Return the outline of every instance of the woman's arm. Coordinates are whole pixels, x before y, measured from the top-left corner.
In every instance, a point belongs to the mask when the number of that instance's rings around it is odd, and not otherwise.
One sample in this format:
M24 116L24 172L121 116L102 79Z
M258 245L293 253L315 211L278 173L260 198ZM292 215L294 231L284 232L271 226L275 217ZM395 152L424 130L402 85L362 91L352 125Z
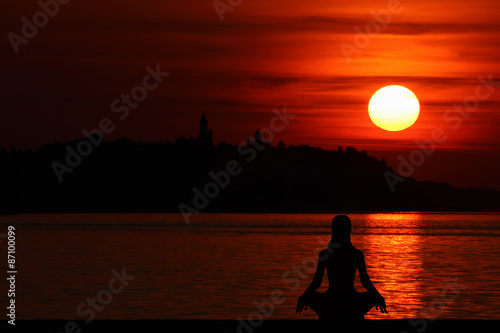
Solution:
M295 313L300 313L304 310L307 310L307 303L306 299L307 295L313 292L318 288L320 287L323 279L324 273L326 267L324 262L325 261L320 259L319 258L316 272L310 285L298 299L297 308ZM320 257L321 259L321 254Z
M359 274L361 283L366 290L371 293L380 295L372 283L369 277L367 272L366 267L364 256L364 255L360 250L360 255L358 267Z
M360 280L364 288L370 293L374 296L376 309L384 313L387 313L385 301L384 297L379 293L372 283L368 275L364 258L364 254L360 250L360 257L358 267L359 274L360 276Z
M326 270L325 262L321 260L318 260L317 270L316 271L312 281L308 288L305 290L304 294L307 294L313 292L320 287L323 279L325 268Z

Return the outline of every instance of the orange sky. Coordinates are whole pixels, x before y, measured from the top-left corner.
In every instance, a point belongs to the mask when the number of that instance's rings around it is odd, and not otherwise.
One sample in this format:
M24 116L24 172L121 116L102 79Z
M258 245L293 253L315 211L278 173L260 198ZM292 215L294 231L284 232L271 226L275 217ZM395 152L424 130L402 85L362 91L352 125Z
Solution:
M307 144L335 150L338 144L351 145L380 157L384 156L396 168L398 154L406 155L417 147L414 140L430 139L433 128L442 128L448 137L415 173L416 179L442 181L463 186L493 186L500 190L500 179L496 172L500 166L500 122L498 114L500 103L500 84L488 86L494 91L457 127L443 120L443 114L451 107L475 93L479 75L500 81L500 2L496 0L459 1L444 0L440 1L426 0L401 1L397 11L390 16L390 23L369 36L369 41L346 61L340 45L355 45L356 27L364 30L367 23L375 20L371 13L388 10L388 1L371 0L343 1L243 1L225 14L222 23L211 1L93 1L73 1L59 7L59 12L26 44L21 44L17 55L7 37L2 42L2 72L0 95L3 101L0 116L0 147L35 148L56 138L60 141L80 138L82 129L92 129L106 116L116 121L116 130L107 136L108 140L125 136L134 140L157 141L197 135L197 122L202 112L206 113L216 143L224 140L235 145L268 123L274 108L286 105L290 112L300 115L275 139L290 144ZM367 105L372 93L387 84L405 85L416 94L421 104L421 115L412 127L401 132L388 132L375 127L368 118ZM158 64L171 75L121 122L109 109L112 101L141 82L147 66ZM30 18L40 9L36 1L5 0L2 4L2 30L5 36L11 31L20 35L23 15Z

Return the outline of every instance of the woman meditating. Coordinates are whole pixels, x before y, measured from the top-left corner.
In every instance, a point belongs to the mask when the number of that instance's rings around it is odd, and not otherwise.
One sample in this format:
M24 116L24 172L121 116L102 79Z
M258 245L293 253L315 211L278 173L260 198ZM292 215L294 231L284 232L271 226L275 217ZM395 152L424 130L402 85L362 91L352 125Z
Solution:
M387 313L385 300L376 289L371 282L366 270L363 251L357 249L352 245L350 237L351 227L351 221L347 215L336 215L332 221L332 239L327 248L319 253L317 270L310 285L298 300L296 313L300 313L310 307L319 315L319 320L359 320L364 319L364 315L374 306L383 313ZM325 293L315 291L322 283L325 268L328 273L329 287ZM356 269L358 270L361 282L368 292L358 293L354 287Z

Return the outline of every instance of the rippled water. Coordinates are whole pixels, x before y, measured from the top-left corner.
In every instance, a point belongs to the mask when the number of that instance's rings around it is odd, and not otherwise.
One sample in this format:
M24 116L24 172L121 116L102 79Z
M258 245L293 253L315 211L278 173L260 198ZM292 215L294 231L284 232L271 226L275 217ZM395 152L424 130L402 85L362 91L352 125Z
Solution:
M245 318L257 309L258 304L269 304L272 291L283 294L280 304L275 304L269 319L312 319L317 317L311 310L296 316L294 312L297 298L309 284L315 269L315 253L329 242L331 214L201 214L187 226L179 214L68 214L64 215L21 215L0 217L0 233L6 232L6 225L16 225L17 239L17 290L18 318L30 319L43 318L87 319L76 312L78 305L107 287L112 275L111 270L125 268L127 273L136 276L99 311L95 311L97 319L228 319ZM410 317L447 318L500 319L500 214L475 213L471 214L426 213L378 214L349 214L353 223L352 243L365 253L368 273L377 289L385 296L389 313L384 315L371 310L366 318L406 318ZM357 291L364 291L357 276L356 285ZM325 275L322 290L326 289L328 281ZM7 251L2 241L2 251ZM452 284L459 286L452 291Z

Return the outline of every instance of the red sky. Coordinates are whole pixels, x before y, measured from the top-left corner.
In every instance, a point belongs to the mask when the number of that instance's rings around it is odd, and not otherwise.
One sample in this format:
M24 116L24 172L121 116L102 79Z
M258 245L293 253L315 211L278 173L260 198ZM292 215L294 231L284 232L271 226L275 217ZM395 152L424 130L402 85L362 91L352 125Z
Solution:
M174 140L181 136L196 136L199 117L205 111L216 142L224 141L234 144L243 141L258 128L267 126L274 109L286 105L290 113L299 114L276 138L290 145L308 144L330 149L348 145L385 159L397 170L399 154L407 158L412 150L419 148L414 141L430 139L434 128L442 128L447 137L412 175L418 180L444 181L459 186L486 186L500 189L500 117L500 84L492 84L482 90L492 92L458 126L444 120L443 115L452 107L475 95L479 74L500 82L500 2L496 0L455 1L447 0L426 0L400 1L400 10L390 15L390 23L371 34L365 45L355 44L356 28L362 29L375 18L370 13L388 10L388 1L370 0L333 1L245 0L224 14L224 21L220 20L211 0L195 1L109 1L72 1L59 7L59 12L26 44L20 44L17 55L7 37L10 32L21 34L23 15L30 19L40 8L36 1L7 0L2 2L1 86L0 147L36 148L55 139L63 141L81 138L83 129L93 129L103 117L112 119L117 128L104 139L127 137L133 140L154 141ZM388 132L375 127L368 117L367 105L372 93L388 84L404 85L416 94L421 104L421 115L412 128L399 132ZM145 67L157 65L170 74L126 119L120 120L111 110L111 102L141 83L146 72ZM340 47L342 43L362 47L347 61Z

